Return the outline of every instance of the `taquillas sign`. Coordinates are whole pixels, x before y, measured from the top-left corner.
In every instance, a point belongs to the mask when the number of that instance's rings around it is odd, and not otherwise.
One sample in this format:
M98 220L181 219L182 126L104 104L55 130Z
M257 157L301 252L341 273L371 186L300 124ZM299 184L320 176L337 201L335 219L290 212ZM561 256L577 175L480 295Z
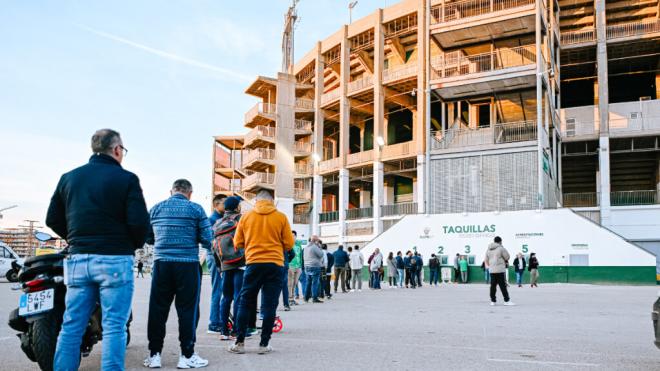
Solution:
M476 233L494 233L496 230L496 224L491 224L489 225L456 225L452 226L444 225L442 227L445 234L453 234Z

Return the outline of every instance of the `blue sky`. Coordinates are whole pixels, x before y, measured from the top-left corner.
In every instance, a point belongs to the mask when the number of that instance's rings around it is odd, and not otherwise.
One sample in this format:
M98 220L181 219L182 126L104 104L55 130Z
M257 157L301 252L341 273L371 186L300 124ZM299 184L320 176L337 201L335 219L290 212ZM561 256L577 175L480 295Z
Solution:
M166 197L173 180L182 176L191 180L195 189L192 199L208 209L211 187L212 135L241 133L244 113L257 101L243 93L252 78L258 75L275 75L281 64L280 46L283 15L290 4L288 0L234 1L212 0L15 1L3 0L0 21L0 207L16 204L20 207L6 212L0 227L14 227L27 218L43 222L51 194L61 174L86 162L90 154L89 140L95 129L109 127L120 131L129 152L123 166L139 175L148 206ZM296 59L300 58L320 40L337 31L348 19L347 0L302 0L299 5L300 22L296 30ZM383 0L360 0L353 14L355 20L389 3Z

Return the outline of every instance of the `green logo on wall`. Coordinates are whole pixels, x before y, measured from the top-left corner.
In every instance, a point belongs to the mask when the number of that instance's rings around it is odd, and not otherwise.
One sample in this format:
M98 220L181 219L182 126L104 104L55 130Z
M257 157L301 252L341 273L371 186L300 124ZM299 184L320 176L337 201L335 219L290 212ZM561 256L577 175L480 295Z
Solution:
M490 225L469 225L443 226L443 230L445 234L449 234L478 233L493 233L496 231L496 227L495 223Z

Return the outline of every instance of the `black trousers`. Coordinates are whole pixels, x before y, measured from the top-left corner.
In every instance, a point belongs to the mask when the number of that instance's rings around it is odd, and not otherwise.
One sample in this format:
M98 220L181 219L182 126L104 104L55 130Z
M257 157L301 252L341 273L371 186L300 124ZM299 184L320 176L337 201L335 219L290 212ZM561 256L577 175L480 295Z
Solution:
M275 319L277 306L283 283L282 279L283 267L272 263L254 263L246 266L243 284L238 301L238 312L235 324L236 325L237 343L242 343L245 339L246 331L252 319L252 315L256 313L257 299L260 291L262 291L262 301L261 305L263 318L260 345L267 346L271 337Z
M497 286L499 286L501 292L504 298L504 301L507 302L510 300L507 288L506 281L505 273L504 272L500 273L490 273L490 294L491 302L496 302L496 296Z
M199 262L165 262L157 260L153 265L148 321L148 339L151 355L162 352L164 340L166 333L166 325L172 301L174 301L178 319L179 340L182 354L186 357L192 356L196 339L195 332L199 316L198 307L200 287L200 273Z

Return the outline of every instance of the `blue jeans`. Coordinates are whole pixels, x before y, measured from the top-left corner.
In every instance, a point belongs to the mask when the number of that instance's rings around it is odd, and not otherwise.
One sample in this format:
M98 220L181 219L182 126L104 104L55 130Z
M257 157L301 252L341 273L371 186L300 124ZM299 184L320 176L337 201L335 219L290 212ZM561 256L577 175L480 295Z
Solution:
M282 278L283 283L282 290L283 306L289 306L289 302L288 281L288 267L283 268L283 280Z
M281 275L284 268L273 263L257 263L247 265L244 275L244 280L239 299L238 311L236 322L237 343L244 343L246 331L250 317L256 311L257 297L261 289L262 294L262 311L263 319L260 345L267 346L271 337L275 319L277 304L281 289L282 282Z
M439 268L431 268L429 269L430 273L430 285L436 285L438 284L439 276L440 271Z
M490 283L490 273L488 268L487 267L484 271L486 283Z
M67 289L65 301L66 305L62 327L58 338L53 368L58 371L73 371L78 369L80 360L80 349L82 338L92 313L98 302L101 306L103 334L101 370L124 370L124 363L127 337L126 326L130 313L134 287L133 268L133 256L116 255L76 254L68 257L64 263L64 278Z
M516 271L516 281L518 285L520 285L522 284L522 280L524 271Z
M398 277L398 285L399 287L403 287L404 279L405 275L404 277L405 270L403 269L398 269L397 267Z
M206 262L211 278L211 290L210 313L208 328L208 330L215 331L221 331L222 323L220 319L220 311L223 288L222 281L222 275L218 270L213 256L207 256Z
M244 274L244 270L240 269L234 269L223 272L222 283L222 294L220 314L221 328L222 335L229 335L228 325L230 308L233 300L233 310L234 320L236 319L238 311L238 300L243 284Z
M302 295L300 295L298 285L295 286L295 290L296 296L300 296L304 297L306 288L307 276L305 271L303 267L303 269L301 269L300 279L299 277L300 286L303 290Z
M307 275L306 279L306 283L304 295L305 300L309 300L311 295L313 300L318 300L319 292L320 281L320 277L321 267L305 267L305 274Z
M379 289L381 288L380 283L380 272L378 271L371 271L371 288L374 289Z

